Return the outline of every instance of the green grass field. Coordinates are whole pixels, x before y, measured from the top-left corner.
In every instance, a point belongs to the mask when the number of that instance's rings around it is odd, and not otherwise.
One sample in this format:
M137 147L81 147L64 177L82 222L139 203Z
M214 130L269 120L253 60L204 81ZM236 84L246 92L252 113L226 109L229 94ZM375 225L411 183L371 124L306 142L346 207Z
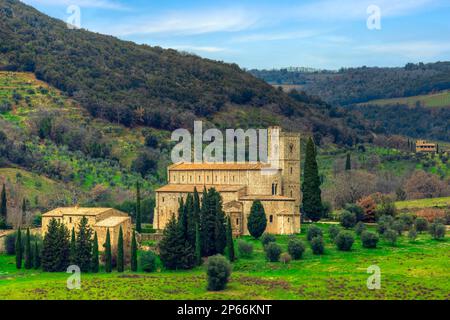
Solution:
M428 234L422 234L415 242L411 242L403 235L395 247L381 240L377 249L362 249L360 239L356 239L352 252L338 252L326 233L328 225L319 224L325 230L326 251L324 256L314 256L308 248L303 259L286 264L266 262L260 242L247 238L245 239L254 243L256 249L251 259L240 259L234 264L231 280L226 290L222 292L207 292L206 287L206 277L203 267L188 271L160 271L152 274L136 273L87 274L81 276L81 290L67 290L66 281L69 275L64 273L51 274L38 271L16 271L14 264L14 257L0 255L0 299L291 299L310 299L314 300L329 299L450 299L450 272L448 267L450 259L450 241L448 237L443 241L432 240ZM368 290L366 284L368 277L367 268L375 264L381 268L381 290ZM277 241L286 250L288 236L278 236ZM306 238L304 232L300 237Z
M442 92L432 94L415 96L398 98L372 100L367 102L362 103L359 105L380 105L378 106L401 104L405 104L409 106L415 106L419 101L422 106L431 107L450 107L450 91L444 91Z
M401 210L404 209L414 209L431 208L435 207L436 208L443 208L450 207L450 197L445 197L443 198L421 199L396 202L396 207Z

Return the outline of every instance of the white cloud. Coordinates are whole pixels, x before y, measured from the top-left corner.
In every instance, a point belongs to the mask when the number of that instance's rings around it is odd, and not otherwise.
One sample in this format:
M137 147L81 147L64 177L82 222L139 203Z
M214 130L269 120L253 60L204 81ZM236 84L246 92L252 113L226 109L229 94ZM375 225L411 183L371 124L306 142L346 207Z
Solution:
M385 43L374 45L369 45L357 47L358 50L377 54L389 54L402 56L411 59L420 59L433 58L437 57L442 54L450 52L450 44L444 44L443 42L421 41L413 41L409 42L389 43Z
M217 32L234 32L244 30L249 28L256 24L258 20L256 16L242 9L224 9L220 10L214 10L199 12L179 12L162 15L158 17L147 17L135 18L119 24L113 27L108 28L107 33L120 36L161 34L166 35L194 35Z
M123 10L128 8L117 1L109 0L21 0L25 3L31 5L35 5L58 6L65 6L76 5L82 8L98 8L116 10Z
M318 35L323 32L312 30L304 30L300 31L290 32L268 33L264 32L265 33L259 33L244 35L233 38L233 41L238 42L242 42L273 41L282 40L299 39L310 38Z

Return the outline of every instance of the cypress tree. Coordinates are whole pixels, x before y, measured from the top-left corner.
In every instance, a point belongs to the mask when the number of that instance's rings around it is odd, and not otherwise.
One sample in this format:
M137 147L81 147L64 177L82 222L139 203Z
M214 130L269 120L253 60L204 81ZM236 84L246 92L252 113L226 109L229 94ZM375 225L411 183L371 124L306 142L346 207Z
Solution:
M216 214L215 210L214 201L211 196L212 196L211 189L208 193L205 187L203 194L201 212L201 222L200 226L201 236L202 252L202 256L213 256L216 252L215 234L216 232Z
M226 232L227 238L227 255L230 262L234 262L235 260L235 254L233 237L232 230L231 219L229 216L227 219L227 234Z
M6 188L4 183L3 185L1 194L0 209L0 216L4 218L6 222L7 214L7 203Z
M186 239L187 231L187 210L186 206L182 197L180 197L179 200L178 219L178 223L184 239Z
M193 249L185 239L184 239L182 231L174 216L171 217L163 233L163 237L159 244L160 253L160 257L164 267L171 270L182 269L191 269L196 263Z
M107 231L105 244L104 245L105 263L105 272L109 273L112 272L112 261L111 244L109 228Z
M71 233L70 249L69 260L71 265L73 265L77 264L77 258L76 243L76 239L75 230L73 227Z
M212 195L211 196L214 202L214 208L216 218L215 225L215 234L214 232L215 240L215 248L216 250L214 254L222 254L223 256L226 247L227 241L226 228L225 215L223 211L222 204L222 199L220 194L213 188L211 191Z
M267 226L267 220L265 210L260 200L257 200L253 202L251 209L250 214L248 218L247 225L250 234L256 239L260 238L265 231Z
M141 207L141 203L140 186L139 182L136 182L136 231L139 233L141 233L142 229L142 225Z
M92 253L91 268L91 272L96 273L100 272L99 271L99 256L98 243L98 239L97 232L95 232L92 246Z
M41 262L40 254L39 250L38 243L39 242L35 241L34 251L33 258L33 266L36 270L40 268Z
M131 271L136 272L138 268L137 253L137 244L135 232L133 230L133 234L131 246Z
M197 265L201 265L202 261L201 246L200 236L200 232L198 222L196 225L196 229L195 246L195 258Z
M350 171L352 169L351 164L351 157L350 153L347 153L346 163L345 168L346 171Z
M123 234L122 227L120 226L118 239L117 252L117 271L119 272L123 272L124 270L124 251Z
M186 226L186 234L185 236L191 247L195 248L196 232L196 225L197 223L195 219L194 206L194 199L192 194L188 194L185 206L186 216L187 221Z
M304 178L302 186L303 197L302 206L302 210L308 218L315 222L319 221L322 215L323 207L321 197L321 191L320 187L321 183L318 171L318 167L316 159L316 149L312 137L308 141L306 148L306 155L304 169Z
M196 187L194 187L193 200L193 216L194 222L195 224L199 224L200 222L201 202L200 201L199 194Z
M21 231L20 227L19 227L17 232L15 245L16 261L16 267L17 269L21 269L22 267L22 262L23 256L22 251L23 249L21 235Z
M81 272L89 272L91 268L92 256L92 240L93 230L88 224L88 219L85 217L83 217L80 222L78 228L78 232L76 238L76 263L80 268Z
M30 231L28 227L27 229L25 243L25 249L24 253L25 259L25 269L31 269L33 266L32 252L31 245L31 240Z
M65 226L53 218L50 222L48 228L44 238L42 252L41 260L42 266L44 271L51 272L58 272L65 271L69 265L70 247L69 232Z

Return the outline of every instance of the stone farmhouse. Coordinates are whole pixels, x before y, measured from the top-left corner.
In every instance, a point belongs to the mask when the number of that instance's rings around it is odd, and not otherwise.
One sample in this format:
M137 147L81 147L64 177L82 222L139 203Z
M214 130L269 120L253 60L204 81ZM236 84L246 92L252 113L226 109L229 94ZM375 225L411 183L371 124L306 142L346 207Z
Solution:
M98 240L99 250L103 252L103 245L106 240L107 229L110 233L112 251L116 251L118 240L120 227L122 227L124 239L124 249L129 248L132 236L132 224L131 219L127 214L112 208L90 208L68 207L66 208L58 208L42 215L42 237L46 233L51 219L54 218L59 222L63 223L71 231L74 227L76 232L82 218L85 217L88 219L88 224L97 232Z
M433 152L437 152L438 149L437 144L428 142L424 140L420 140L416 141L416 152L419 153Z
M292 234L300 232L300 205L301 201L300 182L300 134L283 132L280 127L271 127L268 131L268 145L271 146L271 138L275 132L279 138L278 148L276 153L269 146L267 163L258 162L232 163L177 163L168 167L168 184L156 191L156 204L154 218L154 229L163 230L172 216L177 214L180 196L186 201L187 194L194 192L195 187L200 195L204 189L215 188L221 195L223 199L223 208L226 215L231 217L233 232L235 236L248 235L247 222L251 207L255 200L260 200L264 206L268 222L266 232L273 234ZM263 172L270 167L278 168L269 175Z

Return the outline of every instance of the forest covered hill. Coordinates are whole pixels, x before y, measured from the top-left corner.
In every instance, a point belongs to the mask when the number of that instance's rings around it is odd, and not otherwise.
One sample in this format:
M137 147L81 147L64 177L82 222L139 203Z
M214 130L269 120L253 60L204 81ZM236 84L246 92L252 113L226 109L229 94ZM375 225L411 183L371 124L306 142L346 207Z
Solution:
M215 127L232 126L264 126L279 124L288 129L314 133L319 143L323 137L340 144L353 144L356 137L363 138L367 133L350 127L339 117L334 117L329 105L320 100L296 99L278 90L240 69L237 65L218 62L179 52L145 45L140 45L84 30L70 30L64 22L51 18L16 0L0 0L0 70L33 72L39 80L43 80L80 103L92 116L130 127L145 126L166 130L173 130L181 127L192 128L193 119L204 119Z
M409 63L403 67L390 68L374 67L344 68L338 71L321 71L307 72L299 70L284 69L276 70L249 70L252 74L273 85L291 85L312 95L317 95L328 103L345 105L370 101L370 100L414 96L449 89L450 85L450 62L425 63L414 64Z

